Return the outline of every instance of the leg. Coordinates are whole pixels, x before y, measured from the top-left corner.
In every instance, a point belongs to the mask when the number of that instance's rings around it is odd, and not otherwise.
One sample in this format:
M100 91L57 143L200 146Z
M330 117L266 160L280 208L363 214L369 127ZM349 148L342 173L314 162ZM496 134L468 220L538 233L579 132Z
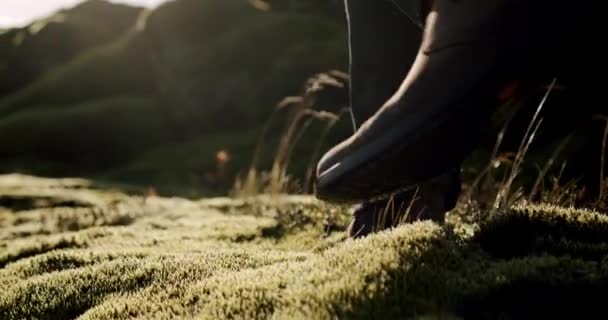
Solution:
M353 135L327 152L318 163L315 187L317 197L328 201L341 202L360 201L372 198L382 198L406 187L414 187L439 177L451 168L458 167L476 146L480 138L486 133L497 106L497 97L510 80L526 78L532 69L539 69L554 51L548 49L565 34L563 25L569 26L568 14L556 9L547 10L548 0L537 3L522 0L468 1L435 0L431 11L426 19L424 38L417 57L398 90L383 106L363 123ZM563 5L565 1L553 1L548 8ZM383 57L386 51L377 50Z
M349 28L351 91L351 107L354 125L356 129L377 111L396 91L407 74L417 54L422 35L416 26L406 18L390 0L346 0L346 6Z
M349 28L351 91L351 105L354 127L356 129L380 109L399 87L409 71L418 51L423 33L389 0L346 0ZM363 203L354 210L354 218L349 228L350 237L359 237L394 226L400 223L420 219L431 219L438 222L443 221L444 213L453 207L460 190L460 182L458 169L447 173L445 177L436 182L423 185L417 190L397 194L390 200ZM407 210L408 216L402 217Z

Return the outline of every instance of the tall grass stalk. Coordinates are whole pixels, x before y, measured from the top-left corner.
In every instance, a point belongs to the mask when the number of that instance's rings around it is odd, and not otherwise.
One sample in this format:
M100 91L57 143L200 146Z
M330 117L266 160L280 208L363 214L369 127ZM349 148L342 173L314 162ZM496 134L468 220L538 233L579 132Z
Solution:
M605 175L605 164L606 150L606 146L608 142L608 116L595 115L597 116L595 117L606 122L603 138L602 143L602 148L600 160L600 169L599 186L598 203L604 202L605 193L605 189L607 186Z
M235 196L250 196L263 192L273 195L282 194L288 192L289 185L291 181L287 173L292 155L298 143L307 132L311 124L316 120L325 121L327 124L314 154L318 155L322 143L335 123L339 120L340 116L326 111L318 111L306 106L304 99L299 99L299 97L290 97L282 102L274 111L263 129L257 144L252 161L244 181L239 179L235 183L233 194ZM287 108L289 105L293 108L293 113L288 119L286 129L281 137L275 153L271 169L266 178L263 177L258 168L259 163L259 159L262 153L262 147L267 144L267 136L270 128L279 111ZM311 159L309 163L313 163L314 159Z
M570 141L572 136L570 135L560 143L560 144L555 150L543 168L539 172L538 176L528 197L528 200L531 201L538 195L541 190L541 187L546 176L548 172L555 163L557 157L563 150Z
M494 202L492 213L496 212L498 210L511 205L520 197L516 194L512 194L512 187L516 177L519 176L521 167L531 144L534 140L537 132L542 124L542 118L538 119L540 113L558 81L555 77L549 86L532 119L523 137L517 152L507 179L502 184Z
M316 164L321 152L323 145L332 129L336 124L343 116L345 114L349 112L349 108L344 108L332 119L328 119L325 126L322 131L319 139L311 156L307 165L304 187L306 192L311 192L313 187L313 182L316 175Z

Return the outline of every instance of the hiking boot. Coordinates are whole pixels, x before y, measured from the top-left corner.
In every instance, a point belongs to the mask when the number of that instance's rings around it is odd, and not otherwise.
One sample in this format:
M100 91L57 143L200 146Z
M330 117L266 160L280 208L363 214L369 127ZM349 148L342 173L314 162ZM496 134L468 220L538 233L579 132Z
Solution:
M393 193L401 191L411 192L418 185L438 178L446 169L458 166L476 146L480 138L490 130L492 114L496 111L498 96L503 87L533 69L560 36L567 12L565 1L483 0L454 1L450 0L436 0L426 20L423 41L415 61L400 88L377 112L363 123L352 136L327 152L318 164L315 191L318 198L327 201L348 203L384 199Z
M397 194L389 199L373 202L366 202L354 207L353 219L348 228L348 235L352 238L361 238L371 234L395 227L401 224L424 220L430 220L436 223L443 224L445 217L445 213L453 209L461 192L461 180L459 170L452 170L433 183L424 184L421 188Z

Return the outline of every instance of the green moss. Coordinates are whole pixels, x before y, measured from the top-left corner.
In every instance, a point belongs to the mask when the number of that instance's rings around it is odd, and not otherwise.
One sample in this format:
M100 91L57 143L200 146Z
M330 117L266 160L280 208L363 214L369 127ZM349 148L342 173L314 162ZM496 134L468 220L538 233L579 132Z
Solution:
M485 221L470 238L454 233L451 225L440 226L431 222L417 222L358 240L346 240L343 231L349 220L347 210L301 196L259 197L238 199L220 198L192 201L176 198L147 198L128 196L111 191L88 189L84 181L57 181L14 175L0 178L0 194L13 193L35 197L39 194L66 199L87 198L93 207L111 215L110 209L131 213L132 221L127 225L91 223L90 208L74 207L39 207L34 210L7 209L0 216L0 235L14 235L0 237L0 319L66 319L80 316L86 319L176 318L216 319L221 318L336 319L404 318L409 319L497 319L592 317L603 310L602 296L608 282L606 224L606 218L596 212L544 205L521 205ZM51 227L55 217L70 214L83 229L73 231ZM24 226L45 232L18 235Z
M581 255L587 258L600 258L607 254L605 245L608 241L608 217L597 212L559 207L547 204L530 204L518 206L493 217L482 226L482 230L475 237L484 249L493 254L502 257L510 257L538 253L569 253L575 255ZM581 250L570 250L580 248Z
M38 238L32 238L27 240L11 242L11 247L0 255L0 268L12 262L29 257L59 249L74 248L80 247L86 245L84 239L81 239L73 235L69 236L65 236L61 235L42 239Z

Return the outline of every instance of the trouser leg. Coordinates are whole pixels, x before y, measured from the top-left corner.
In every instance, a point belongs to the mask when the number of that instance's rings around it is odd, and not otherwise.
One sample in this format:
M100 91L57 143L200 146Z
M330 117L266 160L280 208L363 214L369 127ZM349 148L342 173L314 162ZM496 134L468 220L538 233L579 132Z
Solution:
M346 6L349 30L350 67L351 83L351 106L353 122L356 129L379 109L391 97L401 84L408 72L417 54L422 36L420 29L409 20L391 0L346 0Z
M388 99L393 96L407 75L420 47L422 36L421 28L413 23L392 0L346 0L349 29L351 90L351 111L355 130L382 107ZM422 186L420 189L398 194L393 199L376 203L364 203L355 210L354 219L349 229L349 234L354 237L364 236L375 231L387 228L399 223L395 214L400 215L404 208L411 207L411 216L406 220L431 219L439 222L443 220L443 214L454 206L455 200L460 191L460 182L458 169L448 171L442 179ZM416 170L416 168L402 168L406 170ZM386 213L387 206L393 207Z

